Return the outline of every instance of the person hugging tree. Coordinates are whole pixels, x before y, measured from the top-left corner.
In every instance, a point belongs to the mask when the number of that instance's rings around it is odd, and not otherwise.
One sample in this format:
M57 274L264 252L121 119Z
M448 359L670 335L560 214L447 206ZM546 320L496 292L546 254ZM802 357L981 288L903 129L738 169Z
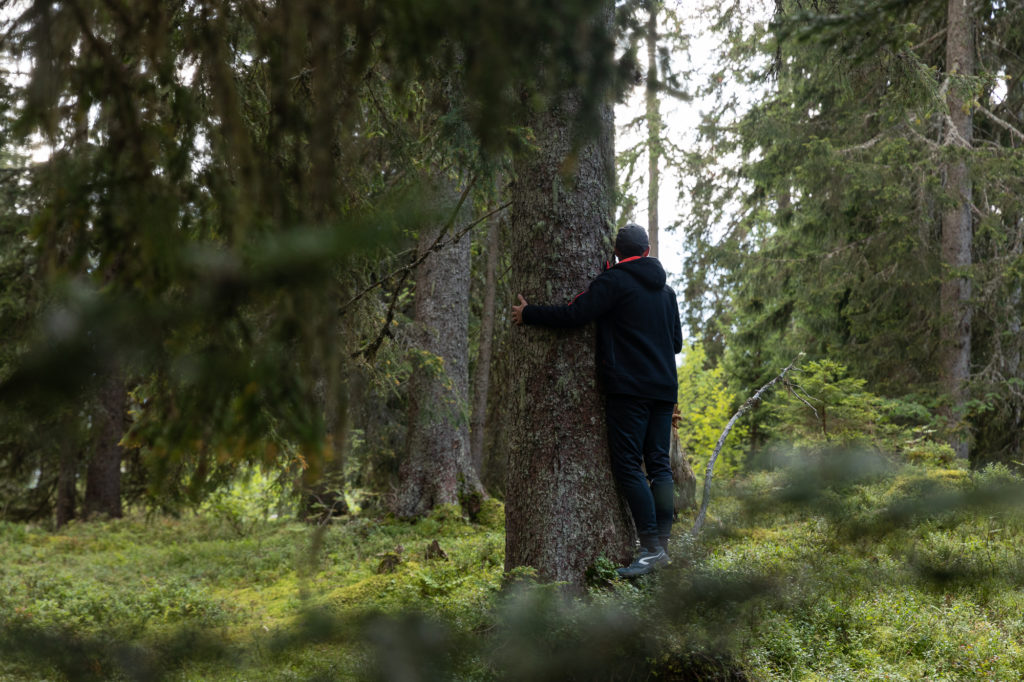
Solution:
M617 569L620 576L630 578L643 575L670 561L666 550L673 519L674 487L669 458L672 418L678 393L678 381L674 356L682 350L682 334L676 295L666 283L667 275L659 260L649 257L649 239L645 229L631 222L618 231L615 244L616 265L607 267L570 305L531 305L518 293L519 305L511 306L515 324L574 327L597 321L597 364L604 381L609 449L613 475L631 510L641 544L640 554L631 565Z

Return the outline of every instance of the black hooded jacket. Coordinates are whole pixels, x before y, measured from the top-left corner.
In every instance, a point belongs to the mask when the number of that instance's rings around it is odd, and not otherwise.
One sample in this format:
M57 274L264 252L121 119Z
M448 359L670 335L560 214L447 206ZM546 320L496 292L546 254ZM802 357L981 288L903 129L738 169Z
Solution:
M605 270L571 304L549 306L529 305L522 310L523 323L555 327L574 327L597 319L598 365L604 379L606 392L673 402L677 401L678 389L675 356L682 349L682 332L675 293L666 284L666 274L658 259L647 257L628 258Z

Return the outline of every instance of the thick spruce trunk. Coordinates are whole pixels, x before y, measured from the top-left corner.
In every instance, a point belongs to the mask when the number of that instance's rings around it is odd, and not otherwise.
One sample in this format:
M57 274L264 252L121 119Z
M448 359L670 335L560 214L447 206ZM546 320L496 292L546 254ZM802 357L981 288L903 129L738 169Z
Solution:
M958 155L946 163L944 189L953 203L942 215L941 255L943 263L949 270L941 286L942 337L941 354L942 385L951 402L949 413L952 421L962 420L962 408L966 400L966 385L970 372L972 310L970 302L972 284L964 271L971 265L973 232L971 212L972 186L966 156L972 144L972 118L969 101L965 97L965 89L954 82L948 85L947 101L951 120L946 139L947 145L958 148ZM968 0L949 0L946 40L946 69L949 76L974 76L974 31L972 15L972 3ZM968 458L968 440L960 429L950 440L959 458Z
M495 318L495 295L497 283L497 267L499 252L500 218L495 216L490 221L486 238L485 255L486 259L484 299L481 317L479 346L473 384L473 408L471 421L470 444L471 459L478 476L483 480L484 452L484 442L492 352Z
M603 402L595 365L595 335L593 325L570 331L527 326L512 329L509 347L511 370L503 404L508 422L504 426L509 457L506 491L506 570L521 566L535 566L542 580L582 585L587 569L601 554L617 562L627 562L633 546L632 523L617 494L610 470ZM512 199L511 288L533 303L568 303L598 275L611 252L613 185L613 111L610 103L601 106L599 131L572 158L572 123L578 108L571 94L557 109L538 112L531 122L538 150L516 159Z
M470 239L465 235L460 241L430 255L417 267L414 306L415 327L413 338L415 368L409 382L409 412L406 455L400 469L400 482L396 500L396 513L404 517L423 515L438 505L462 503L472 515L474 504L478 504L482 491L477 474L470 460L468 407L468 324L470 281ZM427 230L419 236L418 253L424 253L438 236L438 229Z
M96 434L93 452L87 467L85 495L83 505L83 517L88 518L98 515L105 515L111 518L122 517L121 494L121 464L123 452L119 443L126 430L126 385L123 372L118 368L112 368L99 387L96 413L93 418L93 428Z

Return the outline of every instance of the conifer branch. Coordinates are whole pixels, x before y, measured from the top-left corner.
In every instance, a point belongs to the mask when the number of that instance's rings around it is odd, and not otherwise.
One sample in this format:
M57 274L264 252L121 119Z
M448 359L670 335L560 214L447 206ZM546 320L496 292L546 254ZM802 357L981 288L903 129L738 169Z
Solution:
M739 418L760 402L763 396L771 387L780 382L786 383L786 375L794 370L797 360L805 354L801 353L798 357L785 368L774 378L755 392L751 397L746 400L729 421L719 438L707 465L704 482L701 505L691 532L692 537L697 537L703 528L710 499L710 494L714 465L731 430Z
M937 150L941 148L939 144L926 137L916 130L912 124L908 121L907 126L908 131L914 139L924 144L930 149Z
M961 135L949 111L948 94L949 87L951 83L951 77L948 73L939 90L939 100L945 105L941 112L946 125L946 134L942 145L947 146L953 144L965 148L971 148L972 144Z

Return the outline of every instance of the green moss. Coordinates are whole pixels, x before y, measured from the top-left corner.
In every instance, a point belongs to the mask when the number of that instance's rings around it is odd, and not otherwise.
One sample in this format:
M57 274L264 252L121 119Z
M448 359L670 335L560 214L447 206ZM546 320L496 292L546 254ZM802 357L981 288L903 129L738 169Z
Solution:
M488 498L481 501L481 507L476 519L477 523L485 528L496 530L504 531L505 523L505 513L504 504L499 500L492 498Z
M535 584L536 572L525 567L504 576L503 504L485 499L476 523L469 523L456 506L446 507L415 523L368 517L350 517L323 530L316 544L312 528L285 520L261 525L243 538L202 516L179 521L131 519L97 524L74 524L54 534L32 526L0 526L0 621L48 633L68 633L96 650L97 665L112 666L126 643L182 679L366 679L375 655L370 642L393 655L411 656L423 670L436 663L448 678L492 679L496 662L533 671L550 657L568 656L559 643L586 655L579 664L631 655L615 648L637 636L652 613L659 619L656 641L643 640L664 670L710 659L755 679L875 679L917 677L940 679L1019 679L1024 665L1024 592L1024 517L1015 507L984 507L991 484L1003 491L1020 481L1002 469L972 476L959 469L908 467L837 489L804 503L771 501L787 484L780 472L762 472L713 492L714 527L671 566L641 585L615 580L613 564L599 565L604 580L582 600L567 600L561 590ZM0 673L5 679L58 678L64 673L9 646ZM911 513L883 526L866 523L923 498L953 506L940 513ZM377 573L384 553L399 558L392 573ZM494 659L490 651L515 652L511 660ZM447 558L426 551L435 540Z

